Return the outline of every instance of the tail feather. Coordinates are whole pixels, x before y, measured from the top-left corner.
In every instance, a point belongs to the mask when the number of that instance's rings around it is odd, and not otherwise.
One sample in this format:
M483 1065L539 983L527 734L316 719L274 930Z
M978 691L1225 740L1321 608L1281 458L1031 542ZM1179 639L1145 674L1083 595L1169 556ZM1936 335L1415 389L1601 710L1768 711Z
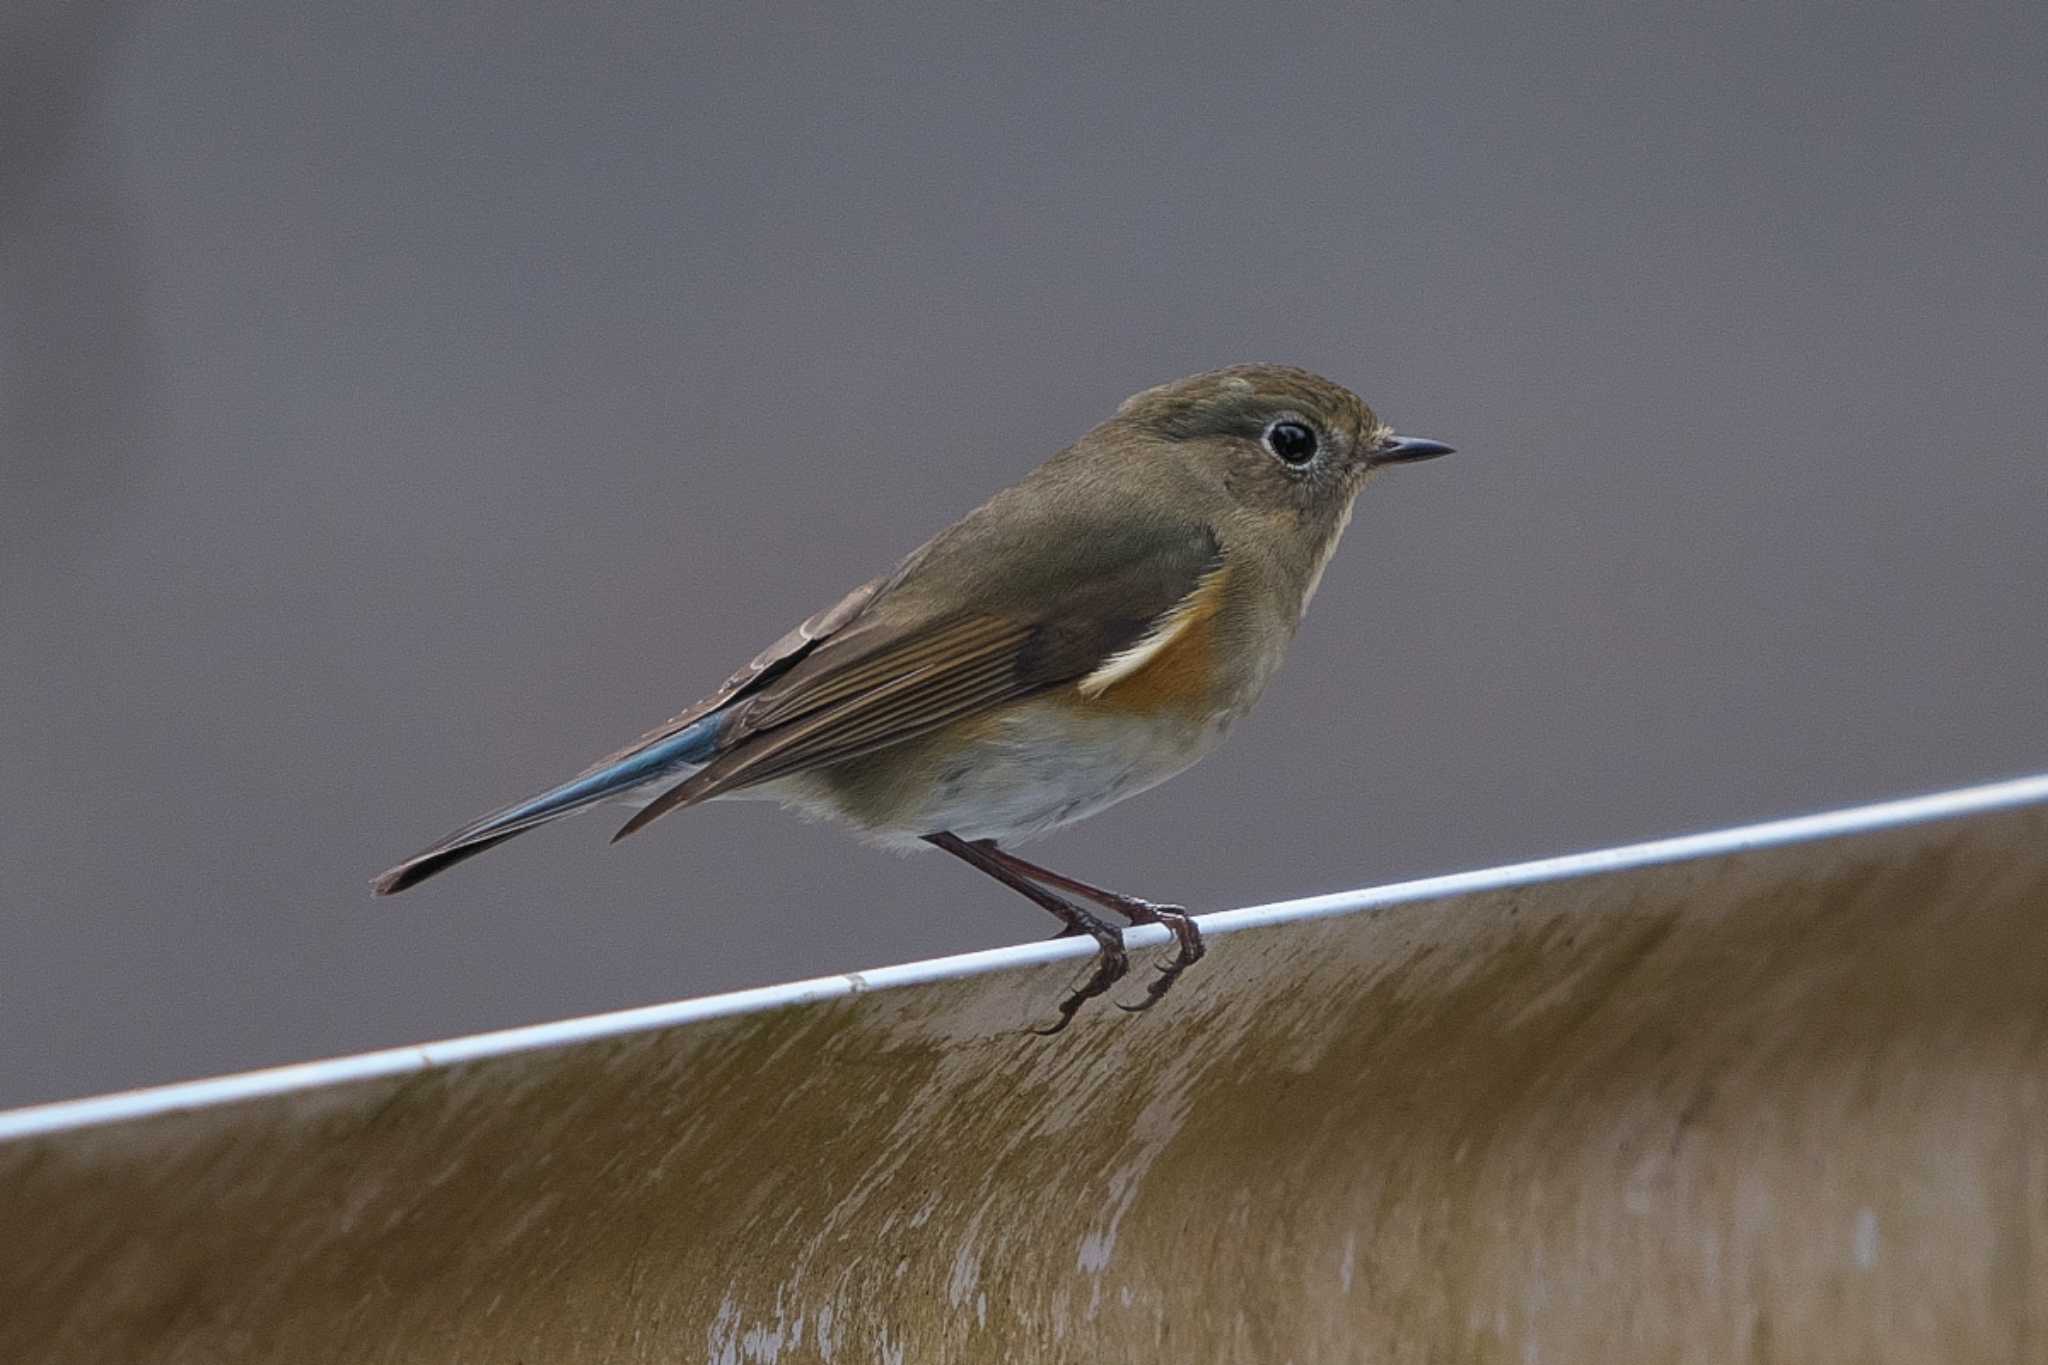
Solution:
M375 895L391 895L400 892L458 863L485 851L525 831L519 829L465 843L423 852L380 875L372 884Z
M573 814L703 760L715 749L719 718L715 713L666 737L605 761L571 780L470 823L373 879L372 888L377 895L392 895L530 829Z

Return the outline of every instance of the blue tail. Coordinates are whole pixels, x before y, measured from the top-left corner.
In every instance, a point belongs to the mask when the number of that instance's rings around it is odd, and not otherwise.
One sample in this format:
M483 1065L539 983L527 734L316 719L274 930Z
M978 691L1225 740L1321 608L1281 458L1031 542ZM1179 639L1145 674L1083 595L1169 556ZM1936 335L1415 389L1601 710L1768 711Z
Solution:
M472 822L374 879L373 888L378 895L394 894L525 831L582 810L657 779L667 772L705 761L715 752L723 718L714 712L678 731L609 759L573 779Z

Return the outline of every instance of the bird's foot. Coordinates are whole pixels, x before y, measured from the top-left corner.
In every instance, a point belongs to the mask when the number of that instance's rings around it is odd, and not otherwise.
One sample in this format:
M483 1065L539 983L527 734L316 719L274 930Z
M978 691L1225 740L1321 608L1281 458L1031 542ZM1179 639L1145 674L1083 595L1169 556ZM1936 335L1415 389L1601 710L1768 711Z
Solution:
M1198 925L1184 906L1160 905L1125 897L1127 904L1118 907L1136 923L1162 923L1174 934L1178 950L1172 959L1159 965L1158 974L1148 986L1145 997L1136 1004L1117 1004L1124 1012L1141 1012L1151 1009L1170 990L1185 970L1205 955L1206 947Z
M1063 1031L1086 1002L1104 994L1128 973L1129 963L1120 930L1089 917L1077 931L1089 933L1099 945L1095 968L1087 981L1060 1003L1058 1009L1059 1019L1048 1027L1030 1030L1040 1036L1052 1036Z

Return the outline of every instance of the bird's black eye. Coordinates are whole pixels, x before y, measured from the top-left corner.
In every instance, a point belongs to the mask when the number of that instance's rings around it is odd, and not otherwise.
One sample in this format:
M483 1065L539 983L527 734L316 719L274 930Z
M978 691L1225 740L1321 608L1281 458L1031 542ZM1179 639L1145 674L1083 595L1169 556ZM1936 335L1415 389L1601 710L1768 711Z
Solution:
M1313 429L1300 421L1282 420L1269 427L1265 436L1266 444L1273 454L1289 465L1304 465L1314 458L1318 449L1318 437Z

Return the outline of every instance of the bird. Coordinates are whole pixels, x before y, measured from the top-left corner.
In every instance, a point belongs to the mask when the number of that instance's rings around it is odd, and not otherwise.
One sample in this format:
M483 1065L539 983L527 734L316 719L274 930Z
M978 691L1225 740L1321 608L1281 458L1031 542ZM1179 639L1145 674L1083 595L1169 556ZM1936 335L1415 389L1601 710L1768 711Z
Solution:
M1440 441L1399 435L1350 389L1302 368L1245 363L1189 376L1133 394L1109 418L870 581L787 632L694 706L568 780L465 825L372 880L375 893L393 895L531 829L610 801L639 806L613 842L669 813L716 799L771 799L806 816L830 819L884 849L939 848L1009 886L1097 945L1090 975L1061 1000L1047 1034L1063 1030L1086 1002L1108 992L1130 970L1121 930L1096 911L1170 930L1175 950L1130 1010L1150 1009L1205 951L1188 909L1107 890L1017 857L1013 845L1099 813L1184 771L1215 748L1258 699L1282 662L1366 484L1384 469L1454 453Z

